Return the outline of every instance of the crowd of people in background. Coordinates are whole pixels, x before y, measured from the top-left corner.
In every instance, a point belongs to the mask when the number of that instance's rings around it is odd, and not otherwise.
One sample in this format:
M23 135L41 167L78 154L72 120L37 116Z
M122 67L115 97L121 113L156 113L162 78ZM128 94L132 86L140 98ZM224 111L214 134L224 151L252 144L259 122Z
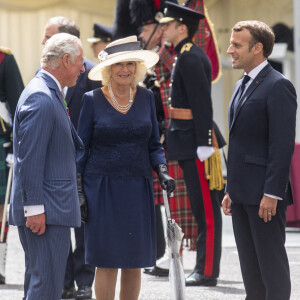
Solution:
M66 17L58 16L49 19L44 30L41 66L25 88L16 62L9 49L0 48L0 103L6 103L0 110L0 228L5 227L3 238L0 242L0 284L5 284L5 261L7 242L8 224L16 226L25 255L24 300L91 299L93 283L97 300L114 300L118 272L121 268L120 300L137 300L141 289L141 271L150 276L168 276L170 256L166 249L165 231L162 210L162 190L167 190L172 216L182 228L191 249L196 251L195 267L185 280L185 286L217 286L220 269L222 227L221 206L224 214L231 215L247 300L289 300L291 292L289 265L285 247L285 208L293 202L290 180L290 166L294 148L297 101L294 85L270 65L268 58L273 49L276 35L268 25L259 21L241 21L233 26L227 52L232 58L232 68L243 70L244 76L235 85L228 110L229 143L228 148L227 182L221 199L224 183L219 149L225 146L225 141L213 119L211 91L212 73L211 61L203 49L196 44L194 37L206 14L173 1L133 0L127 6L117 3L115 26L111 27L97 23L93 25L93 36L88 38L94 57L100 60L97 64L85 58L78 24ZM9 215L8 222L2 226L7 181L9 168L13 168ZM74 228L76 247L72 246L70 228Z

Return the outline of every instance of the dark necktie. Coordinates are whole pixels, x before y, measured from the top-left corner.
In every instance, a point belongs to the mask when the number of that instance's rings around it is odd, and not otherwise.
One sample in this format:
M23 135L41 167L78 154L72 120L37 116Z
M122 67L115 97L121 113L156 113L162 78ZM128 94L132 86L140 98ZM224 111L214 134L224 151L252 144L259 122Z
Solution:
M248 75L244 75L241 86L240 85L239 91L233 103L233 116L235 116L237 109L238 108L241 101L242 96L244 92L246 83L250 80L250 77Z

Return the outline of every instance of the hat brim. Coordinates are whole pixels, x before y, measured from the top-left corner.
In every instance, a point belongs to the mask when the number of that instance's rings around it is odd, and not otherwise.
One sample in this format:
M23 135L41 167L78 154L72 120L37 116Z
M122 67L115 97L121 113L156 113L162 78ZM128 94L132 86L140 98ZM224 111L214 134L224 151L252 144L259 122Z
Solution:
M90 37L92 38L88 38L87 41L87 42L92 43L97 43L101 41L101 38L95 37Z
M89 73L88 76L89 79L95 81L101 81L102 79L102 74L101 72L103 68L112 65L116 63L128 61L139 61L144 63L147 69L148 69L154 66L159 60L159 56L156 52L149 50L137 50L135 51L129 51L110 55L106 60L101 62L92 68Z
M161 24L165 24L171 22L175 20L175 18L169 17L163 17L163 18L159 20L160 25Z

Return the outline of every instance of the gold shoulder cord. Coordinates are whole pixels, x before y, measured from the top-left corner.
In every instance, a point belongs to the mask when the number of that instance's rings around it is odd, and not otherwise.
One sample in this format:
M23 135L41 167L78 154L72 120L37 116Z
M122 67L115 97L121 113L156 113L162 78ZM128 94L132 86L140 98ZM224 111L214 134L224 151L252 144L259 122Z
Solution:
M180 51L180 55L181 54L184 52L189 52L191 48L193 45L192 43L187 43L183 45Z
M5 53L3 54L8 54L8 55L12 53L10 49L9 48L0 46L0 52Z

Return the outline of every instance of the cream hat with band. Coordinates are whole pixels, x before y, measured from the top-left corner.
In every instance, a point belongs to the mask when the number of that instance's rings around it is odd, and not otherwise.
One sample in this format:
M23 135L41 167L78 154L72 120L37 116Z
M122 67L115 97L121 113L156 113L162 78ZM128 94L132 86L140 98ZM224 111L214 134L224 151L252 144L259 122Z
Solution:
M95 81L102 81L102 69L107 66L117 63L127 61L139 61L143 62L148 69L154 66L158 62L159 58L158 54L153 51L149 50L142 50L140 46L140 42L137 41L137 36L130 36L125 38L113 41L113 42L107 45L105 49L100 52L98 56L100 63L93 67L90 71L88 75L88 79Z

